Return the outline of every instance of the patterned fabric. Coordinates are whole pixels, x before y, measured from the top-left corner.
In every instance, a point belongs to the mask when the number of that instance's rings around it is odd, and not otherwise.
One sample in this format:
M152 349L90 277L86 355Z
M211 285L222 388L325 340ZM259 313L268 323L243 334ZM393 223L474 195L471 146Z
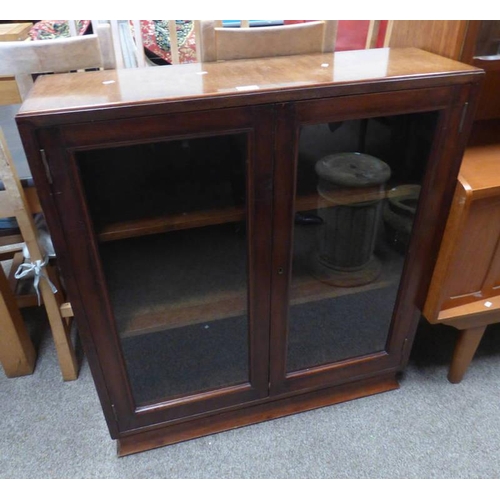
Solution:
M29 33L31 40L39 40L50 39L60 37L69 37L70 35L69 26L67 20L44 20L36 23L31 29ZM86 32L90 25L90 20L77 20L77 26L78 34L80 35Z
M158 43L159 47L166 51L170 50L170 37L169 26L168 21L163 21L153 21L157 43ZM184 45L188 37L191 33L194 25L193 21L176 21L176 29L177 33L178 45L180 46Z
M168 21L164 20L141 20L140 23L144 47L150 51L153 55L170 63L172 62ZM194 22L191 20L176 20L177 35L179 51L179 59L180 63L196 62L196 51L194 27ZM64 20L43 20L36 23L30 31L29 35L32 40L39 40L50 39L60 37L69 37L70 35L68 22ZM78 34L83 34L90 28L90 20L77 20ZM131 29L133 34L133 24L130 20Z
M164 20L141 20L140 23L144 47L160 58L172 64L172 61L168 21ZM194 27L194 22L191 20L176 20L176 25L179 53L179 59L180 63L185 63L196 62L196 49ZM133 32L133 26L131 22L131 27Z

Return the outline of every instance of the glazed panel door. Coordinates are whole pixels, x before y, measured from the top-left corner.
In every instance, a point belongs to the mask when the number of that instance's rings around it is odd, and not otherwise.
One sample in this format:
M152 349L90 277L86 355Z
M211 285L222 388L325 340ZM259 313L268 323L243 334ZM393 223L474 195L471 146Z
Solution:
M72 278L68 284L73 308L90 356L96 355L93 367L108 421L114 419L119 433L251 401L268 395L269 291L271 244L272 162L272 107L262 107L176 114L65 126L42 133L42 142L51 173L66 249L60 249L61 263Z
M271 389L273 394L331 385L402 366L408 354L418 319L419 295L428 282L458 167L447 154L447 145L459 140L460 120L464 106L451 87L317 100L284 107L278 117L277 148L275 173L272 328L271 355L272 362ZM452 113L444 109L455 100Z

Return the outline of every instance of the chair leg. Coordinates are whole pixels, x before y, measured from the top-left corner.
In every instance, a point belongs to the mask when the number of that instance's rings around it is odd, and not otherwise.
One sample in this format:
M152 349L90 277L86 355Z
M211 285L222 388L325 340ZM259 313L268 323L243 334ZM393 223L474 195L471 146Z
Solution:
M487 325L484 326L462 330L461 330L455 346L451 364L448 375L448 380L452 383L460 383L477 349L485 331Z
M53 293L46 281L42 279L39 284L41 293L54 340L59 363L61 371L64 381L72 381L78 379L78 363L75 352L70 339L70 329L69 325L61 315L60 307L64 301L61 292ZM50 265L45 268L50 279L60 291L60 283L58 283L57 275Z
M0 264L0 362L2 365L6 376L10 378L32 374L34 370L36 361L36 354L35 349L26 330L25 324L17 305L16 300L12 292L7 278L4 273L3 269Z

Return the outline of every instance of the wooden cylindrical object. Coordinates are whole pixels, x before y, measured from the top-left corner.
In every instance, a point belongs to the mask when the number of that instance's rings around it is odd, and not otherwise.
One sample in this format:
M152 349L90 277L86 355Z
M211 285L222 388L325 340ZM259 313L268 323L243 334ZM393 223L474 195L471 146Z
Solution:
M321 279L337 286L357 286L373 281L380 274L380 265L373 255L380 220L381 204L385 191L384 187L391 174L389 166L379 159L369 155L358 153L340 153L327 156L318 161L316 165L316 172L319 176L318 191L329 207L320 211L325 224L319 236L319 252L316 265L316 270L320 269Z

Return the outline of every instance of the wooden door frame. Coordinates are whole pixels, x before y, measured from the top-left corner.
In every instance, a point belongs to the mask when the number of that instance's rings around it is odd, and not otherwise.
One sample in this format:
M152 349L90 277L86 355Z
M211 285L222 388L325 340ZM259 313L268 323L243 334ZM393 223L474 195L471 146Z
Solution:
M460 165L460 160L470 129L478 85L462 88L450 86L437 88L376 93L359 96L334 97L286 105L280 108L277 119L275 171L273 272L272 276L271 377L271 396L329 386L355 380L376 373L399 372L407 362L437 254ZM384 110L384 115L431 111L439 113L433 145L423 183L422 193L413 233L402 276L386 349L372 354L290 373L286 371L287 339L293 244L293 220L296 183L298 142L300 127L305 124L322 123L380 116L380 110Z
M115 439L123 433L158 424L167 420L181 420L203 412L218 411L265 397L268 393L269 298L270 252L272 224L269 217L272 207L272 167L266 159L272 156L273 138L273 106L253 107L194 112L75 124L32 131L32 136L38 136L39 145L44 149L52 184L46 186L53 196L41 200L42 206L47 205L58 214L51 220L61 220L61 227L50 227L60 265L67 279L68 291L85 350L88 357L111 435ZM242 133L248 134L249 161L247 171L247 198L249 301L249 372L250 382L146 406L137 406L132 395L99 256L97 239L86 204L86 200L75 157L76 151L171 139L177 137L196 137L198 133L205 137L211 135ZM37 183L47 184L47 179L35 168L34 176Z

